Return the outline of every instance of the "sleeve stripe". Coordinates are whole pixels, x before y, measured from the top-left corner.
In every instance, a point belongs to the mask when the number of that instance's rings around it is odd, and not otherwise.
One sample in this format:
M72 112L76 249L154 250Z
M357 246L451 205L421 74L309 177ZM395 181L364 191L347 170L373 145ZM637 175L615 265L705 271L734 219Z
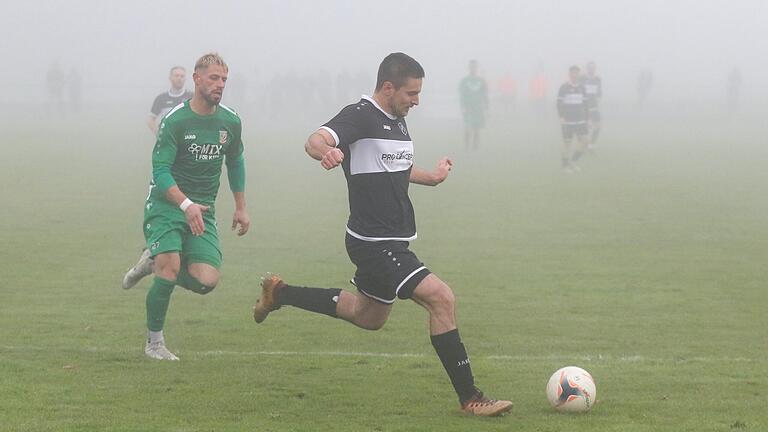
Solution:
M335 131L329 127L325 126L322 126L319 128L325 130L331 134L335 141L335 147L339 147L338 146L340 143L339 137Z
M163 117L164 119L169 117L174 113L180 109L183 108L184 104L183 102L176 106Z
M237 116L239 116L236 111L235 111L231 108L230 108L223 104L219 103L219 106L225 109L233 114Z

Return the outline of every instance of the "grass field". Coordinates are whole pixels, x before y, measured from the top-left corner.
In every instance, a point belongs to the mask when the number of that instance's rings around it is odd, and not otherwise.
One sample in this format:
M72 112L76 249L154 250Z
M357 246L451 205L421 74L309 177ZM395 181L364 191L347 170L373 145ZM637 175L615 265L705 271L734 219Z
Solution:
M285 308L258 326L249 317L261 272L273 271L298 284L347 288L353 269L344 252L343 233L347 213L346 190L341 172L326 173L300 149L312 123L283 129L250 127L246 117L249 208L254 227L244 239L222 229L225 260L221 285L209 296L201 297L176 288L166 326L167 345L183 359L173 363L153 361L143 356L145 282L127 292L119 288L122 275L138 256L142 245L141 216L149 172L150 141L139 117L130 125L109 117L50 121L42 129L30 120L6 124L0 171L2 218L0 237L0 431L768 431L768 293L766 289L768 149L764 124L744 122L611 119L609 115L598 155L584 160L582 173L570 176L559 172L557 127L522 120L488 129L481 152L464 152L456 122L413 119L410 124L419 165L429 167L443 153L454 157L455 168L447 182L436 189L412 187L420 237L411 248L457 292L461 333L471 355L477 383L492 396L513 399L516 409L504 418L480 419L461 416L449 383L428 341L425 313L411 302L398 302L386 327L369 333L338 321ZM543 390L550 373L567 364L589 369L597 381L599 405L587 415L560 415L549 408ZM232 206L225 179L217 209L221 227L228 227Z

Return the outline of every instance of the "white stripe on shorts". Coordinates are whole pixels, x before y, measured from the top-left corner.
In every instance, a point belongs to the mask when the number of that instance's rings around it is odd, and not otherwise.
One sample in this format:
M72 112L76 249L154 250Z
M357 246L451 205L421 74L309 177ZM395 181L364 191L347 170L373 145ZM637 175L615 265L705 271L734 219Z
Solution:
M415 275L421 271L426 269L426 267L425 266L421 266L409 274L398 286L395 293L398 294L403 285Z

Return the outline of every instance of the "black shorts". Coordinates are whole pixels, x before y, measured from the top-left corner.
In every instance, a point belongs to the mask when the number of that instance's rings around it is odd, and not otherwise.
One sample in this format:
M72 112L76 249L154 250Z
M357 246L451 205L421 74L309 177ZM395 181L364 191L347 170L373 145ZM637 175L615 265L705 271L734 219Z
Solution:
M360 240L348 234L345 239L346 249L351 260L357 269L351 281L363 295L385 304L393 304L396 298L407 299L411 297L416 286L427 276L431 273L417 257L413 252L408 249L409 242L403 241L380 241L372 242Z
M568 142L572 139L574 135L579 136L586 136L588 133L588 127L586 122L582 123L576 124L562 124L562 132L564 141Z

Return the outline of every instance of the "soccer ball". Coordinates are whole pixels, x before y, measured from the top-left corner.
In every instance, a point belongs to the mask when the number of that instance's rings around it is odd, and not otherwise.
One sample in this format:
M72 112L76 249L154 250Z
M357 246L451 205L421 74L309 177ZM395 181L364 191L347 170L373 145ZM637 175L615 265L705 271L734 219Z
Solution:
M557 410L563 412L585 412L591 409L596 400L596 387L593 378L588 372L581 368L573 366L567 366L558 370L552 375L547 383L546 392L547 397L551 406Z

